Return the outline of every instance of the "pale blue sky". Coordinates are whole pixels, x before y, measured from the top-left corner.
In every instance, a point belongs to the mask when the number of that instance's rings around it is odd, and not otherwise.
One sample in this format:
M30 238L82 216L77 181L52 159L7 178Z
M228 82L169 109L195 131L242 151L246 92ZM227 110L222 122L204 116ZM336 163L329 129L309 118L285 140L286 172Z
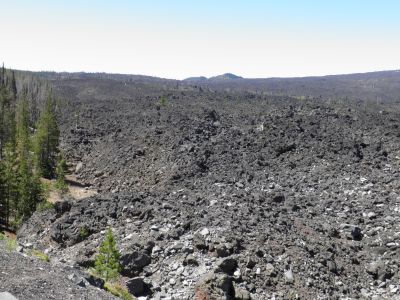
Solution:
M41 0L18 0L10 1L0 0L0 33L1 39L0 58L7 66L19 69L40 70L104 72L139 74L181 79L190 76L209 76L230 72L247 77L302 76L374 71L400 68L400 1L337 0L333 1L313 0L296 1L284 0L271 1L241 0L205 0L199 1L167 0L142 1L116 0L111 1L80 0L59 1Z

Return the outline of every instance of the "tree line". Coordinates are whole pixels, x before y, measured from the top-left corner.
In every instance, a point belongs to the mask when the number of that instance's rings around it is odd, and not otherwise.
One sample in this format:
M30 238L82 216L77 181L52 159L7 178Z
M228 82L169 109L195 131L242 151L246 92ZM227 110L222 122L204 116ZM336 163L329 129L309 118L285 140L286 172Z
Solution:
M57 163L59 159L59 131L56 119L56 102L49 87L41 82L26 78L21 74L16 75L15 71L5 69L4 64L0 71L0 225L15 229L34 212L39 204L45 201L41 181L41 177L51 179L56 177ZM46 90L46 97L42 100L43 90Z

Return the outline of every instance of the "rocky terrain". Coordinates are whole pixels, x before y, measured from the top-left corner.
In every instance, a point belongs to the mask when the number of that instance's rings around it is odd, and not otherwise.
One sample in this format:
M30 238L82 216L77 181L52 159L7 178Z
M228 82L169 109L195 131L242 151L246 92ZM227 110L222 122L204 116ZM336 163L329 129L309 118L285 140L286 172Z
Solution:
M105 299L103 300L119 299L107 293L101 289L94 287L89 281L93 282L90 276L74 268L61 264L50 264L31 254L31 245L26 248L18 247L16 250L8 249L4 241L0 241L0 259L1 263L0 276L0 299L12 300L12 298L7 298L4 291L12 291L12 295L18 299L68 299L72 300L81 299Z
M126 81L103 78L56 78L51 81L57 94L61 97L60 114L62 145L75 176L84 186L99 193L81 201L66 198L53 209L37 213L18 231L18 240L23 249L33 247L47 253L51 263L62 268L69 266L80 273L94 264L94 256L108 226L114 230L121 253L122 275L130 292L141 299L400 299L400 215L400 110L397 104L335 100L322 98L296 99L284 96L269 96L244 90L233 93L172 82ZM12 287L8 276L1 283L6 287Z

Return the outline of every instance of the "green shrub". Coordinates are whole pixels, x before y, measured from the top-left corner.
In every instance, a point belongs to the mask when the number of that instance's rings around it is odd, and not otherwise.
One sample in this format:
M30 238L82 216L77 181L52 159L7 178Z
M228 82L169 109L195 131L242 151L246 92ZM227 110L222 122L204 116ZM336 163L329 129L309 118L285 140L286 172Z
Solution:
M0 240L5 240L6 238L6 236L2 233L0 233Z
M86 226L82 226L80 229L79 234L81 240L83 240L89 236L89 231L87 227Z

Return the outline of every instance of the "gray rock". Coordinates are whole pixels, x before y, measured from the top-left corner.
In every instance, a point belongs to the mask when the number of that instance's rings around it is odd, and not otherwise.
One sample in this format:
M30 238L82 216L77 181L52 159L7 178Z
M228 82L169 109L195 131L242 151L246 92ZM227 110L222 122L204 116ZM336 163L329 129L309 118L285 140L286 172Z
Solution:
M275 275L275 269L273 265L269 263L267 263L265 267L265 274L269 276L271 276Z
M351 235L353 239L353 240L360 241L362 240L363 236L361 228L360 228L356 226L354 226L351 231Z
M271 198L272 202L277 203L281 203L285 201L285 197L283 193L277 192L275 192L271 194Z
M327 266L328 270L333 273L337 273L337 267L335 261L330 260L328 261L327 261L326 265L327 263Z
M129 292L130 293L135 296L140 296L144 295L147 289L147 286L145 282L144 283L144 278L140 277L134 277L136 278L132 278L126 281L126 285Z
M88 283L85 279L73 273L73 274L68 275L67 279L68 278L71 281L77 285L81 287L86 287Z
M147 254L137 251L133 251L135 252L128 253L121 256L120 261L122 268L121 274L125 276L132 277L136 275L142 271L144 267L145 267L151 263L151 259Z
M183 249L182 248L185 246L181 243L176 243L170 248L173 250L179 251Z
M196 299L233 299L235 291L233 286L232 277L228 276L225 274L221 274L209 273L200 280L196 288Z
M31 243L27 243L23 245L25 247L23 248L29 249L33 249L33 244Z
M206 236L210 234L210 232L208 228L205 228L201 230L200 233L202 236Z
M18 298L17 298L10 293L8 292L0 292L0 300L18 300Z
M195 247L200 250L204 250L208 248L208 247L205 241L203 236L198 233L196 233L193 237L193 242Z
M186 265L190 265L197 266L199 265L198 261L193 257L195 256L189 255L185 258L185 259L183 264Z
M102 279L98 277L96 277L87 273L84 273L84 278L89 284L98 288L103 289L104 287L105 281Z
M227 258L220 262L216 270L217 272L221 272L229 275L233 275L233 274L236 269L238 265L236 259L231 258Z
M162 247L157 246L154 246L152 250L152 255L156 255L162 252L164 251L160 248Z
M225 245L219 245L215 248L216 252L216 256L219 257L226 257L230 255L230 252Z
M372 275L375 280L385 281L386 279L390 279L393 275L392 271L389 266L385 265L382 261L375 261L373 262L372 262L366 266L366 272L371 275Z
M190 254L194 252L194 251L193 247L184 247L183 249L182 247L182 252L185 253Z
M76 166L75 171L76 174L80 172L81 171L83 167L83 163L82 162L78 162Z
M159 231L159 226L157 225L153 225L149 228L154 231Z
M235 300L251 300L251 296L249 292L247 290L237 287L234 283Z
M250 257L248 257L246 265L247 268L251 269L255 267L256 266L256 262Z
M294 281L294 277L293 273L291 269L287 270L284 274L285 280L287 283L293 283Z

